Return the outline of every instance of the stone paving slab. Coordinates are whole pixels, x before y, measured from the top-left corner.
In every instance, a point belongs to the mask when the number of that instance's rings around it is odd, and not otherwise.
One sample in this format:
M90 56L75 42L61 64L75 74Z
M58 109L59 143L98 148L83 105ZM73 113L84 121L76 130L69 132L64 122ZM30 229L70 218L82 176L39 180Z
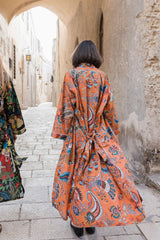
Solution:
M42 169L44 170L32 170L32 176L33 178L37 178L38 176L38 178L45 177L53 177L54 179L54 171L55 173L54 169L52 170L48 170Z
M25 188L25 195L23 201L23 203L31 203L29 204L40 203L51 202L51 195L49 193L49 187L45 186L38 186L30 187L30 186Z
M90 240L104 240L104 237L97 237L99 236L95 237L97 236L91 237L93 236L87 237L89 236L85 235L81 238L65 238L65 239L66 240L75 240L79 239ZM50 240L58 240L56 239L47 239ZM64 239L58 239L59 240L64 240ZM44 240L45 240L45 239L44 238Z
M120 235L125 235L126 233L123 227L121 226L117 226L119 227L104 227L98 228L96 229L98 236L105 236Z
M31 170L26 171L28 170L23 170L22 169L21 174L22 179L27 178L31 178L32 172Z
M21 169L22 171L25 170L37 170L35 169L39 170L43 169L43 165L42 162L39 161L38 164L35 160L35 162L27 162L27 161L22 165Z
M75 235L70 228L70 226L69 221L65 221L59 218L55 219L51 219L33 220L31 222L31 239L38 240L45 240L52 239L59 240L64 239L62 240L74 239L78 239ZM86 234L80 239L90 239L90 237L86 236ZM95 239L100 240L105 239L102 237L98 236L98 238L96 237ZM95 238L91 238L93 239Z
M22 135L21 138L22 138L21 141L23 142L18 143L17 139L16 142L16 147L27 146L28 146L29 150L31 146L31 148L34 147L35 149L35 142L37 146L38 144L42 145L42 143L38 143L37 140L38 142L37 138L31 140L27 140L27 137ZM23 143L22 144L24 145L19 146L19 144ZM26 141L25 139L26 137Z
M157 224L149 222L150 223L144 223L138 224L138 226L148 240L160 240L160 223L157 223Z
M145 210L146 217L143 222L151 222L160 221L160 193L156 191L153 189L151 189L146 186L142 184L143 185L138 185L137 187L139 191L142 196L143 200L143 206Z
M49 188L49 194L51 200L52 198L52 191L53 187L51 185Z
M81 238L66 238L65 240L76 240ZM58 240L56 239L47 239L50 240ZM104 240L104 238L99 239L102 240ZM57 239L59 240L63 240L65 239ZM43 240L45 240L44 238Z
M0 221L4 221L19 220L19 216L21 207L21 205L17 204L19 205L12 204L4 205L2 202L0 205Z
M6 222L1 222L3 229L1 233L0 234L0 239L3 240L29 240L30 225L30 221L10 221Z
M35 162L39 161L40 160L40 156L38 155L31 155L33 156L28 156L27 160L25 161L28 162ZM34 163L36 164L38 163ZM23 166L23 165L22 164L22 166Z
M122 236L117 236L105 237L105 240L144 240L143 236L139 235L124 235Z
M54 164L56 160L57 162L59 159L59 155L57 154L53 155L40 155L40 161L54 161Z
M139 234L141 233L139 229L136 224L132 224L132 225L125 226L123 227L126 233L129 234L136 234L134 235Z
M43 164L44 169L49 170L55 170L56 166L55 161L51 160L45 161L44 159ZM58 161L59 158L57 156L56 160Z
M7 201L2 203L1 204L5 206L8 205L12 205L13 211L16 211L16 209L14 209L14 205L20 206L18 207L21 208L21 207L24 202L24 198L22 198L17 200L13 201L15 200L11 201ZM0 210L0 214L3 215L3 212L1 211ZM12 220L17 220L15 219L14 219Z
M49 133L46 137L44 133L43 135L41 132L42 137L38 137L37 140L37 144L39 142L47 144L51 143L50 142L50 137Z
M99 237L96 233L93 235L84 235L83 239L88 240L105 240L105 238L100 236ZM77 240L77 238L75 239Z
M60 218L60 216L58 212L54 207L53 209L51 202L50 203L46 203L42 202L44 203L39 203L25 204L25 202L22 206L20 214L20 220L43 219L43 218L47 219L52 218Z
M57 144L57 139L50 137L50 142L55 143L53 144Z
M40 145L42 144L36 144L35 148L36 150L39 149L37 150L44 149L42 150L47 149L52 149L53 147L53 145L51 144L46 144Z
M16 150L19 151L23 151L21 152L25 151L24 152L28 150L29 149L30 150L34 150L35 149L35 145L33 144L31 145L27 144L23 145L23 148L21 145L22 143L21 142L19 143L18 144L16 140ZM23 144L24 144L24 143L23 142Z
M48 155L49 151L48 149L35 149L37 150L33 150L33 155Z
M24 187L29 187L44 186L51 186L53 183L53 179L55 178L51 177L44 177L42 178L30 178L24 179Z
M49 155L54 154L52 155L56 154L60 154L61 152L62 147L60 145L59 149L57 146L56 149L49 149ZM58 150L57 151L57 149L58 149Z
M57 139L56 142L57 145L59 145L63 146L63 140Z
M21 150L21 148L18 152L18 154L22 157L27 157L32 156L34 150Z

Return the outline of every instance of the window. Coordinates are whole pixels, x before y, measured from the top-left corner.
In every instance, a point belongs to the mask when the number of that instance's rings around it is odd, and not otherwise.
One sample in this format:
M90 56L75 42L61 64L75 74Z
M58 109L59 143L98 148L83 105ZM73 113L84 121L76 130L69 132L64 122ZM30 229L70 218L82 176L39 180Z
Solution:
M13 78L16 79L16 47L17 46L13 45Z
M79 43L78 37L77 36L75 43L75 49Z
M26 22L27 26L27 31L29 31L29 12L27 10L27 14L26 12L27 16Z
M99 34L99 50L102 57L103 57L103 35L104 28L103 24L104 26L103 19L103 13L101 13L100 23Z
M9 68L11 71L12 67L12 60L13 59L9 58Z

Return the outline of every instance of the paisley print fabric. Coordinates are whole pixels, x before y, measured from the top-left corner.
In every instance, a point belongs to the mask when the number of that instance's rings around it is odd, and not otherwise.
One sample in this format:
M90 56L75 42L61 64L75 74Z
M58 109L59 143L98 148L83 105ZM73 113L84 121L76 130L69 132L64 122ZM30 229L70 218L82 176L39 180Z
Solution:
M52 200L53 205L57 208L63 219L67 220L68 215L76 226L83 227L97 226L98 227L125 225L140 222L145 218L140 196L137 191L135 185L128 167L126 159L116 136L120 132L111 89L109 81L104 73L90 64L83 63L78 67L66 73L64 80L60 99L53 128L52 135L55 138L64 139L64 145L57 166L53 185Z
M18 199L23 197L24 189L21 182L21 178L20 174L19 169L23 161L27 158L20 158L16 153L14 144L16 139L15 135L21 134L26 131L21 111L15 91L11 80L7 88L6 96L0 99L1 103L0 112L0 202Z

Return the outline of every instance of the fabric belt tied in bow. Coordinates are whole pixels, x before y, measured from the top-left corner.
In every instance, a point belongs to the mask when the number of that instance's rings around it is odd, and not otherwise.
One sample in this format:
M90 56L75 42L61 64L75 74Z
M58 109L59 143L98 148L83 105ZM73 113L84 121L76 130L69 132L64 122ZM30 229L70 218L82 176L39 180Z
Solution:
M78 170L78 174L80 177L81 178L83 176L84 172L88 165L90 160L91 154L91 150L93 146L94 145L92 145L95 140L96 134L95 130L94 132L89 133L85 133L83 132L84 137L85 141L85 145L81 155L81 162L80 160L81 165L79 169Z

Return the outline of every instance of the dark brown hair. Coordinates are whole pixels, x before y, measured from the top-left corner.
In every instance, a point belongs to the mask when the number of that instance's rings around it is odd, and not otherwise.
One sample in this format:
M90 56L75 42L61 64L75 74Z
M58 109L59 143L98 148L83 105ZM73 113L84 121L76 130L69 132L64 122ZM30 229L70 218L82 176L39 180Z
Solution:
M85 40L80 43L75 50L72 57L72 64L75 68L76 67L82 63L88 63L92 64L96 67L99 68L101 65L103 61L101 56L98 51L95 44L90 40Z

